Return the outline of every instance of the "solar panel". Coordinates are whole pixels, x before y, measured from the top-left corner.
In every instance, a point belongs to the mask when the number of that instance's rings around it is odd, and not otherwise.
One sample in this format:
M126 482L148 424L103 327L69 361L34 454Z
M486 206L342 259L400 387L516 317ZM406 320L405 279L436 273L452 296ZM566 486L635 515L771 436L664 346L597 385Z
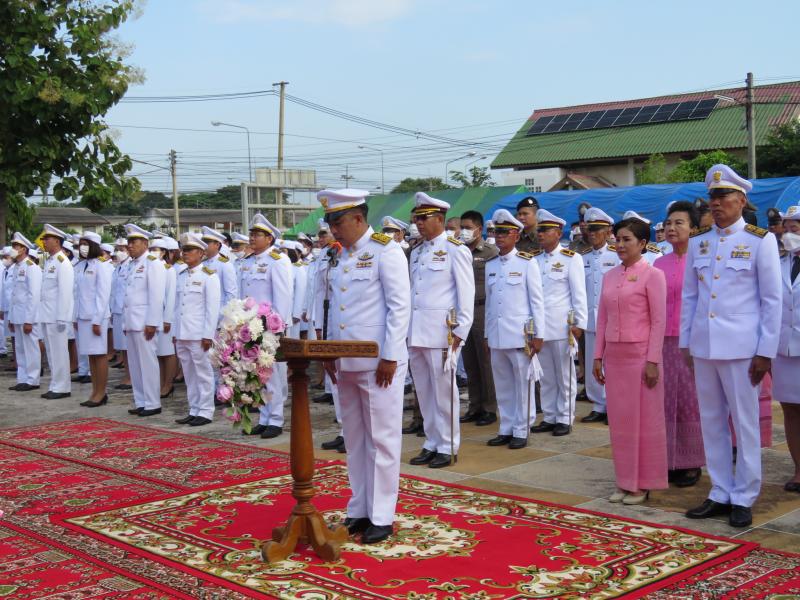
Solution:
M681 102L676 102L618 109L600 110L588 112L565 113L553 116L548 116L537 119L528 131L526 135L535 135L562 132L618 127L629 125L639 125L687 120L704 119L709 116L718 103L717 99L706 99Z

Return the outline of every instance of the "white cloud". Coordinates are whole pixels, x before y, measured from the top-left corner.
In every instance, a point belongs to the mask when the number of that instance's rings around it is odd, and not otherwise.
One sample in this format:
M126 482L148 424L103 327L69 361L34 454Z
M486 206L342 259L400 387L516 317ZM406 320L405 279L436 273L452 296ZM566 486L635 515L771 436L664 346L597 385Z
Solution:
M214 20L227 24L284 21L294 21L308 23L330 23L357 28L394 20L402 17L411 12L417 0L205 0L200 5L201 10Z

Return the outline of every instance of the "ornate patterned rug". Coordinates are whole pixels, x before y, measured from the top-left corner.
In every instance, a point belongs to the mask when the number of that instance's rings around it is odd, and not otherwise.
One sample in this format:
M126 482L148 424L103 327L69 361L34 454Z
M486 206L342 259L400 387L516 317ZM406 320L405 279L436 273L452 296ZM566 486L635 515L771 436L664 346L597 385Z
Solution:
M0 599L87 599L246 598L427 599L588 598L643 597L663 599L789 597L800 592L800 557L758 549L757 545L545 503L409 477L402 477L396 536L375 546L346 543L340 560L327 564L304 548L279 565L270 566L260 561L259 544L285 519L294 503L285 454L100 420L84 420L48 427L46 433L32 428L0 431L0 544ZM341 521L349 494L345 467L337 462L318 465L316 505L330 521ZM203 462L174 459L193 456L202 451ZM149 453L129 450L147 446Z

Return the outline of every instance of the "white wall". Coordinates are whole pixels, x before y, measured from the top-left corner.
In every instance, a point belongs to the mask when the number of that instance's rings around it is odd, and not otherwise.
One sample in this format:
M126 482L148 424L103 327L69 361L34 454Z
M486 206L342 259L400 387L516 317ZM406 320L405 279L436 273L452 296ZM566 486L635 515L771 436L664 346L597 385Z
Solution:
M546 192L554 185L563 178L565 174L565 170L557 167L518 171L500 171L498 174L501 179L500 185L506 186L515 185L523 185L531 192Z

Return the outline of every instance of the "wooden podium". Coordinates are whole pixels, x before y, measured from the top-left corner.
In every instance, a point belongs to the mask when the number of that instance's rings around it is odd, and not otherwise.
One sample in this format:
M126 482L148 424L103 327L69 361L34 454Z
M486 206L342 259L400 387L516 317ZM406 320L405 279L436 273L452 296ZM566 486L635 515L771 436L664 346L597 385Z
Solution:
M308 396L308 377L306 371L311 360L323 361L346 357L378 357L378 344L374 342L307 340L281 338L277 360L286 361L290 370L289 378L292 388L292 404L290 450L291 472L294 481L292 493L297 502L285 526L275 528L272 533L272 540L262 544L262 557L266 562L275 563L283 560L293 552L298 543L310 544L318 556L327 561L337 560L340 555L340 544L348 538L348 531L342 524L330 529L311 502L315 492L312 481L314 473L314 453L311 430Z

